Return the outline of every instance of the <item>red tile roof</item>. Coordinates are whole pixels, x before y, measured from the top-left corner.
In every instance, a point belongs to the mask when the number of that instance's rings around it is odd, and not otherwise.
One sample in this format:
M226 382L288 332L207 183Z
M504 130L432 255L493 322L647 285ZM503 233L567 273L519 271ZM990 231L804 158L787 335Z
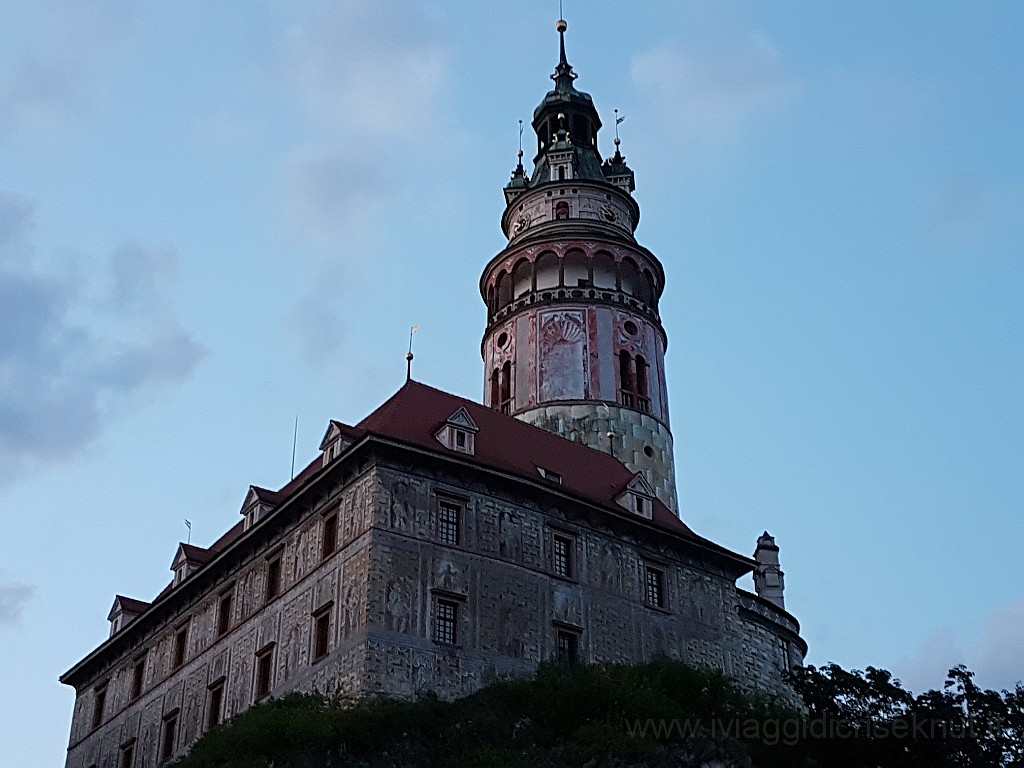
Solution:
M611 455L569 440L549 431L533 426L480 404L410 380L392 397L357 425L359 430L438 452L445 452L457 458L529 479L535 482L541 481L538 467L558 473L562 477L561 487L570 494L599 505L620 515L634 517L615 502L636 474ZM433 436L459 407L465 407L479 428L475 436L475 452L472 456L448 450ZM653 505L653 524L684 536L703 541L658 499Z

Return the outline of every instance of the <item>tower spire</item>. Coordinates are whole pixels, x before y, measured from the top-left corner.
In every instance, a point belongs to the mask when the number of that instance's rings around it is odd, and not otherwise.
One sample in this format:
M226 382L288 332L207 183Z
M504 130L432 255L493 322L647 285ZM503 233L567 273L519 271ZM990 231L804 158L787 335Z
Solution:
M567 59L565 44L565 32L567 28L567 22L560 18L556 25L560 40L560 57L559 62L552 77L556 84L556 92L564 92L573 90L573 82L577 77Z

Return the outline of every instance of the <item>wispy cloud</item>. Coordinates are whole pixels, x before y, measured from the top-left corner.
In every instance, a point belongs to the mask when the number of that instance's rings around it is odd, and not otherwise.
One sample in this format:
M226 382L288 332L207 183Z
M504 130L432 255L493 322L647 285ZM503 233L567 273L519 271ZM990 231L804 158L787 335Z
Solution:
M95 72L109 55L114 43L132 18L134 5L127 0L97 0L89 3L69 4L51 0L33 3L33 13L46 23L22 24L10 20L5 34L0 31L0 43L7 51L0 59L0 134L11 131L35 133L62 129L70 117L82 111L89 99L89 92ZM45 57L39 57L37 51L46 51Z
M40 267L29 236L34 205L16 196L0 195L0 450L0 483L8 482L37 467L77 455L97 436L125 397L151 386L180 382L189 376L205 350L176 320L172 307L175 255L166 249L126 244L103 261L84 270L69 263L61 269Z
M449 63L448 43L441 29L421 7L397 0L343 0L303 12L287 29L283 42L281 71L309 128L301 143L290 148L282 158L282 203L299 240L308 245L306 256L307 285L288 316L288 326L296 334L303 361L318 366L340 358L339 351L348 339L337 309L341 295L358 292L361 268L379 254L386 239L386 226L397 205L409 204L418 186L437 181L424 179L423 155L449 133L444 103Z
M727 42L719 42L712 51L696 47L682 48L662 46L636 56L632 63L632 78L639 89L652 93L652 100L661 105L670 128L676 133L712 144L726 143L734 139L747 121L757 115L782 106L796 98L800 92L800 85L786 74L779 51L767 36L759 32L752 32Z
M34 594L34 588L30 585L6 582L0 582L0 627L15 625L19 622L24 609Z
M990 612L983 620L980 636L976 638L963 637L949 628L938 630L924 640L913 657L900 665L900 676L908 688L916 692L941 686L945 673L954 666L964 664L975 673L979 685L995 689L1012 688L1024 680L1024 596Z
M925 191L923 212L920 222L923 235L929 241L952 245L957 245L976 240L999 230L1007 230L1017 227L1024 214L1024 194L1009 187L1001 187L985 183L980 179L967 176L946 178L933 185Z

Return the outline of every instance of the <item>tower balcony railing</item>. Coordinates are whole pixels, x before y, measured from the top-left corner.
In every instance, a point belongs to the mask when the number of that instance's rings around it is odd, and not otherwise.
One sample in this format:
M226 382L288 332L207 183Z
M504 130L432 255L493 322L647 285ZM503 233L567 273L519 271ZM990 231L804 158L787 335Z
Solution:
M619 389L619 402L626 407L634 408L646 413L651 413L651 398L626 390Z
M539 289L520 295L506 305L492 312L490 316L491 323L496 323L524 308L536 304L570 301L595 301L627 307L650 317L657 323L661 322L657 307L637 297L615 289L588 287L560 287L548 289Z

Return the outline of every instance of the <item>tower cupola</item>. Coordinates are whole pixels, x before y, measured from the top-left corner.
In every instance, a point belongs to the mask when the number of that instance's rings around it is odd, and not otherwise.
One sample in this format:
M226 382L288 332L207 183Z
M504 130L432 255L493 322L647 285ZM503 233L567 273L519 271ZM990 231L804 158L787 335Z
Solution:
M614 156L603 162L597 139L602 123L590 95L575 88L577 77L565 53L565 21L558 21L559 61L551 77L555 84L535 110L532 123L537 139L537 152L529 176L521 159L504 189L506 208L500 224L510 243L486 267L479 286L489 312L482 348L486 369L485 403L514 417L613 455L637 473L669 508L677 510L673 458L664 363L667 340L658 309L666 278L660 261L634 238L641 211L632 196L636 184L616 139Z

